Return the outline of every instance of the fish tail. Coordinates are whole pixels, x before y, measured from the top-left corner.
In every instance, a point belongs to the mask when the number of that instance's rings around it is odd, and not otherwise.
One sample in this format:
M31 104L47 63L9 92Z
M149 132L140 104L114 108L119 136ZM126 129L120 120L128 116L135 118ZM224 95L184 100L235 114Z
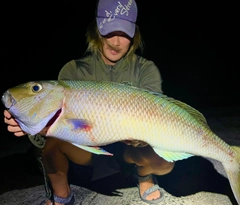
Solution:
M240 205L240 147L234 146L232 146L232 148L236 154L235 157L234 161L229 164L230 163L227 163L223 164L225 170L227 174L228 178L230 182L230 185L232 189L233 193L238 204Z

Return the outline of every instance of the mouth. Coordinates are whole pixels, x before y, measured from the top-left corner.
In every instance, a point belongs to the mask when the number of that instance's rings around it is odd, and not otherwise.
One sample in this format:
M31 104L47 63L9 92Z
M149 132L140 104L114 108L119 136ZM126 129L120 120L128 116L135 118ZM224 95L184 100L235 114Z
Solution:
M114 50L110 50L110 52L112 55L116 55L120 52L118 52Z
M10 91L6 91L2 96L1 100L5 107L8 109L15 105L16 103L15 99L13 98L9 92Z
M18 119L19 116L16 116L16 112L14 115L14 112L12 109L15 105L17 103L16 101L9 91L7 91L2 95L1 100L3 104L7 110L12 113L12 115L16 117L16 121L22 125L21 120ZM62 111L62 108L58 109L60 110L57 110L55 114L51 113L53 114L50 114L54 116L50 117L52 116L47 117L49 118L49 120L44 128L42 129L43 133L47 132L49 129L59 117ZM13 113L11 112L13 111Z

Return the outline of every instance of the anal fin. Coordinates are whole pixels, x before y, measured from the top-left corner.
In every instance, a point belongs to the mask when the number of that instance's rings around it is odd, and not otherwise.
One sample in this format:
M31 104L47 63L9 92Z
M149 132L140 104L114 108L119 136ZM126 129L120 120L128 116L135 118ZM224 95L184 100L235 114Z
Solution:
M74 143L72 143L73 145L87 151L92 153L96 154L100 155L98 154L113 156L113 154L108 152L105 150L99 147L87 146L81 145Z
M154 148L153 149L158 155L164 159L169 162L172 162L184 159L186 159L193 156L192 154L180 152L174 152L162 150Z

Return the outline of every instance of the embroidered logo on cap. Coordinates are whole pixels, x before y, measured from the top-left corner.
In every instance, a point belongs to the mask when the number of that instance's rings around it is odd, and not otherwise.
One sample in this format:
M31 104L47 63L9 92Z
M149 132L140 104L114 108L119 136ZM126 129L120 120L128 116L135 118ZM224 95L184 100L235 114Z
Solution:
M100 29L103 28L103 27L106 22L110 22L114 20L118 15L125 16L123 15L127 16L129 15L129 11L133 2L132 0L129 0L127 4L123 5L122 4L119 0L118 3L118 4L113 12L111 11L109 11L105 10L106 19L105 17L102 21L102 22L99 23L99 27Z

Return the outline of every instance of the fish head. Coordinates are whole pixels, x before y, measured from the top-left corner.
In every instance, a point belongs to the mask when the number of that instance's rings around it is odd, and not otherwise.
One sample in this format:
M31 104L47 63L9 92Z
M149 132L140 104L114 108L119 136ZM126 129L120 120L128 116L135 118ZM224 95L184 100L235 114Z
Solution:
M33 135L39 133L52 119L62 109L64 98L64 87L60 85L58 81L32 81L22 84L18 85L7 90L3 93L1 100L4 105L19 124L23 131L29 134Z

